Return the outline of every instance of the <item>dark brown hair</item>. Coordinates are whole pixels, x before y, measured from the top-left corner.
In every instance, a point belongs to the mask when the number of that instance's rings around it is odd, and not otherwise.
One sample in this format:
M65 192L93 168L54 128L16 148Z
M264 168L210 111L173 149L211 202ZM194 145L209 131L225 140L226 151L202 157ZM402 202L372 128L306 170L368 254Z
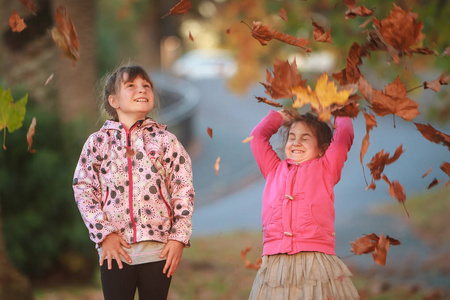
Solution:
M159 101L156 95L153 82L145 69L140 66L136 65L126 65L118 68L112 73L106 75L103 79L103 83L100 97L102 101L101 105L103 109L113 120L118 121L118 116L115 108L114 108L109 104L108 97L111 95L116 95L119 91L121 83L132 82L135 78L139 76L150 83L154 94L154 107L151 111L159 109ZM124 74L129 74L125 82Z
M303 122L312 132L315 136L317 140L319 149L325 152L331 142L333 135L332 127L330 123L320 121L317 116L309 112L304 114L300 114L296 109L289 107L285 107L283 110L287 115L291 117L289 121L285 122L283 125L284 129L283 133L283 145L285 146L288 139L290 129L293 124L299 122Z

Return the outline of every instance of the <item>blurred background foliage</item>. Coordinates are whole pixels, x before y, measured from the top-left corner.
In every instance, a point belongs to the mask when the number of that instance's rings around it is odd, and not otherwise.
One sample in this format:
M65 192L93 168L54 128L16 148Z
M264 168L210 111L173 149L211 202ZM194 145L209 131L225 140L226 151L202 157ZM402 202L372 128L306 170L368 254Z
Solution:
M97 117L94 89L90 86L77 87L78 91L88 90L92 96L77 96L81 99L68 100L73 92L61 93L66 86L76 84L78 79L57 81L63 72L54 66L59 58L67 62L66 71L74 69L67 58L62 58L61 50L54 47L35 51L51 51L49 69L42 73L45 78L52 72L56 72L54 82L42 96L38 96L38 87L29 83L24 77L11 81L12 68L1 68L0 81L4 88L11 88L15 100L29 92L27 112L22 129L12 134L7 134L7 150L0 150L0 203L2 211L4 235L8 257L23 274L35 279L63 272L67 276L89 279L96 262L97 257L75 204L71 185L73 173L81 148L89 133L98 128ZM241 21L250 25L254 19L281 32L310 39L313 52L328 51L337 58L335 73L344 67L349 47L355 41L363 44L367 35L358 27L366 18L345 19L344 14L347 9L343 1L320 0L314 1L286 0L282 1L256 0L237 0L193 1L194 8L186 15L170 16L161 19L178 1L110 0L99 0L90 6L94 27L83 30L77 16L83 16L83 11L68 10L81 38L86 34L93 34L95 44L90 48L81 43L81 57L91 53L92 59L87 62L80 61L75 64L77 69L86 64L94 67L96 80L128 58L154 70L170 71L161 64L161 45L166 36L176 36L180 41L180 55L196 48L225 48L231 50L238 64L237 74L229 80L229 86L238 93L265 79L265 69L272 69L273 58L285 59L306 54L293 47L273 40L264 48L251 35L251 31ZM450 6L446 0L401 0L396 3L417 13L424 24L424 45L434 49L440 54L450 45L450 28L449 24ZM412 58L419 67L411 72L407 57L393 72L386 53L380 53L365 61L370 72L379 72L390 83L399 73L407 77L413 86L436 77L434 73L427 78L418 77L422 70L437 69L439 74L450 67L450 59L441 55L428 57L416 55ZM447 88L435 96L429 112L433 120L447 120L450 113ZM312 41L312 19L331 31L334 44L320 44ZM393 7L390 1L357 1L376 11L375 17L382 20ZM38 120L32 148L38 149L35 154L28 154L25 136L33 115ZM69 116L60 110L70 104L78 105L80 111L89 111L90 117L79 112ZM37 5L49 4L53 15L58 1L40 0ZM11 52L1 51L0 59L3 65L9 63ZM287 9L289 22L285 22L277 15L281 7ZM2 0L3 14L11 14L9 0ZM3 26L3 45L9 29ZM77 0L70 0L60 3L76 5ZM189 31L196 41L189 41ZM49 38L48 28L44 38ZM17 64L14 68L26 68Z

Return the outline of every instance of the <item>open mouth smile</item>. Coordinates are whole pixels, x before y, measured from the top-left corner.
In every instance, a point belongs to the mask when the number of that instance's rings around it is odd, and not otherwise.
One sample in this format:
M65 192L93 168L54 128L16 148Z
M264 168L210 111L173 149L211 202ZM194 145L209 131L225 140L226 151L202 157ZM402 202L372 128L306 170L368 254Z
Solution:
M148 102L148 99L144 98L138 98L133 101L137 102Z

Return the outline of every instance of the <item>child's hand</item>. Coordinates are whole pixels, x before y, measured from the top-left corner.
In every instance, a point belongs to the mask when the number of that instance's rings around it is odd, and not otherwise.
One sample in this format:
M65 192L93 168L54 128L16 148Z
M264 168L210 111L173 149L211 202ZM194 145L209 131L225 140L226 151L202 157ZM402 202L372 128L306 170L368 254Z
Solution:
M161 259L162 258L166 257L166 263L163 270L163 272L165 275L166 273L168 278L173 275L181 259L182 254L184 247L184 245L180 242L173 240L169 240L168 242L163 249L160 255Z
M110 270L112 267L112 259L114 258L118 265L119 269L123 268L122 262L120 258L120 254L130 263L132 262L130 257L125 251L122 247L131 248L131 247L119 234L115 233L110 233L104 240L101 245L102 247L102 255L100 261L100 266L102 266L105 258L107 257L108 263L108 269Z

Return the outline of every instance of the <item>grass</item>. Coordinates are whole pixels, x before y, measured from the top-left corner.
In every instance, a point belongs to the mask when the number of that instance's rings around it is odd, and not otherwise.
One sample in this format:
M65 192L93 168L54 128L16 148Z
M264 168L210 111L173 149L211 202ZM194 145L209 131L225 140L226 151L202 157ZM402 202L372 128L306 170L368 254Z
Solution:
M261 232L237 232L193 239L191 248L184 251L182 260L173 279L169 294L169 300L200 300L204 299L213 300L236 300L247 299L256 273L255 270L246 269L240 255L241 251L247 247L252 246L252 250L246 256L253 262L262 254ZM448 226L448 222L450 215L450 200L448 188L433 190L406 200L406 205L411 215L409 222L413 229L424 239L432 243L443 246L450 246L450 232ZM379 300L428 299L426 300L450 299L448 294L442 291L403 283L399 284L392 283L388 280L381 281L376 273L358 271L354 266L349 266L354 275L352 279L360 294L361 299ZM40 300L92 300L103 299L99 279L90 286L83 286L55 287L35 290L35 299ZM380 207L378 213L390 214L394 217L404 213L404 209L397 204ZM450 257L438 257L435 265L449 265Z

